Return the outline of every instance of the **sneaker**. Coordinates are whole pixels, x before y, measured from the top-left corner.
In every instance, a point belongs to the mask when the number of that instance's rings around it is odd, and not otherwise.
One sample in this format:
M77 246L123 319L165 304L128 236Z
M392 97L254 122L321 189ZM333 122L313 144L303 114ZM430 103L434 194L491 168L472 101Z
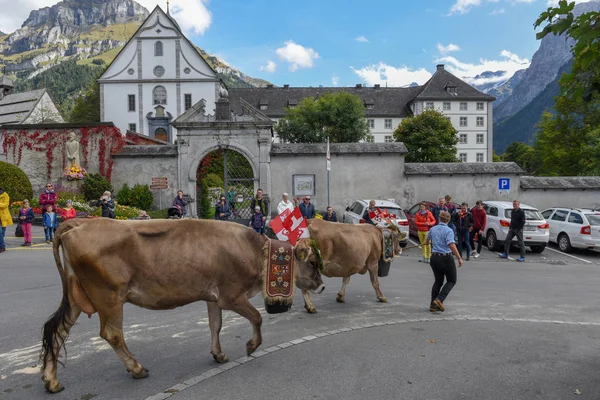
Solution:
M439 299L435 299L433 302L433 305L435 305L439 311L445 312L445 308L443 304Z
M419 260L419 262L428 263L428 259L426 258L421 258L423 259Z
M4 248L0 248L0 253L4 252L7 250Z
M27 248L28 247L32 246L32 244L33 243L29 242L27 243L26 244Z
M429 265L430 261L430 258L427 258L426 260L426 264L427 262Z
M501 254L500 253L499 257L505 259L509 258L507 257L509 256L505 253Z
M477 259L480 255L480 254L476 252L472 254L472 257Z
M27 242L26 242L22 244L21 247L23 247L27 246Z
M429 309L430 312L434 313L439 311L437 307L433 304L432 304Z
M521 257L516 260L519 262L524 262L525 260L525 258L523 257Z

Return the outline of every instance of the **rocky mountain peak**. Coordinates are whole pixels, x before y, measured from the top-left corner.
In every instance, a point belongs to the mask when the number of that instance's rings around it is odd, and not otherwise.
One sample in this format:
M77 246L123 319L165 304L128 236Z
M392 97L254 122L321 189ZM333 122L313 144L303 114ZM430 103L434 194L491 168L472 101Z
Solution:
M101 24L105 25L110 24L131 22L132 21L143 21L149 14L148 10L133 0L64 0L54 5L32 11L27 20L23 23L22 28L27 28L34 29L50 25L68 26L75 27L89 27L92 25Z

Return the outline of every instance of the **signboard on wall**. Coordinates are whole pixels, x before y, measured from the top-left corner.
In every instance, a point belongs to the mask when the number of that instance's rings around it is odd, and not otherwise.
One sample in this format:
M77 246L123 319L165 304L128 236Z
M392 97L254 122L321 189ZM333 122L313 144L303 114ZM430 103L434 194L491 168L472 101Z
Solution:
M315 174L299 174L297 175L293 175L293 197L310 196L315 196Z
M168 177L153 177L152 180L152 184L150 185L150 189L157 190L169 189L168 181Z

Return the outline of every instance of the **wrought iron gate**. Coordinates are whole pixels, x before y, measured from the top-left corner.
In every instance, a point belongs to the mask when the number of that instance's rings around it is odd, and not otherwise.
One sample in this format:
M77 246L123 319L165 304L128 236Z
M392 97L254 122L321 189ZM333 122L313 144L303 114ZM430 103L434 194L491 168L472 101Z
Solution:
M220 196L224 196L230 207L231 214L228 220L248 225L252 217L251 202L254 195L255 181L251 164L242 154L232 150L225 149L212 152L201 162L197 175L198 191L198 216L205 218L212 218ZM222 187L220 180L215 187L215 176L222 176Z

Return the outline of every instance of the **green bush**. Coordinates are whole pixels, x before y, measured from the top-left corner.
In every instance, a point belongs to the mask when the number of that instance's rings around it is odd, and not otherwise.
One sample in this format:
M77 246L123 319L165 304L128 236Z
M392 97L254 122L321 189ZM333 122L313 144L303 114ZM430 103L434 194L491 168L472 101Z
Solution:
M210 173L205 176L207 177L202 178L202 181L206 182L208 188L223 188L224 186L224 182L223 177L215 173Z
M153 202L153 195L148 186L149 185L142 185L136 184L131 191L130 203L129 205L137 208L143 210L148 210L152 206Z
M166 209L150 211L147 211L147 214L153 219L167 219L168 217L168 208Z
M0 184L9 196L11 202L21 201L25 199L31 200L33 196L32 186L27 176L19 167L0 160Z
M209 190L205 180L201 181L201 192L200 215L202 219L209 219L214 218L214 208L211 203Z
M129 184L124 184L122 188L119 191L116 198L117 202L122 205L127 206L131 205L132 192L128 185Z
M94 200L98 200L102 196L105 191L113 192L113 188L109 181L99 174L89 174L84 180L82 186L82 190L86 200L89 201Z

